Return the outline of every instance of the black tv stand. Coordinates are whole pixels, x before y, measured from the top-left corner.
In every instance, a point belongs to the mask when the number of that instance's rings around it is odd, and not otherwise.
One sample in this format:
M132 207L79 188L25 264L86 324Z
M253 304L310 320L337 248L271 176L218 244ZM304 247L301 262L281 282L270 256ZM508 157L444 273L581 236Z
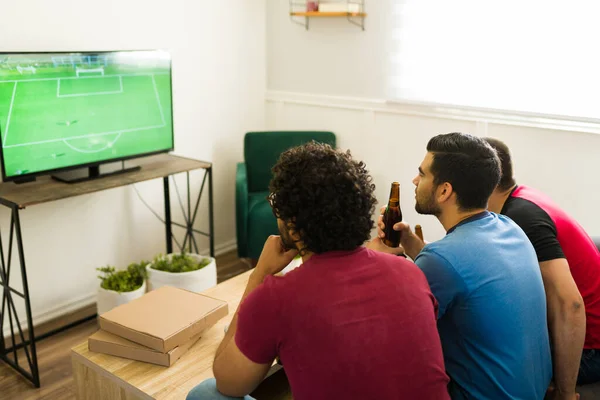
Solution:
M100 165L86 168L82 168L74 170L53 174L52 178L58 181L72 184L101 178L121 174L140 170L141 166L136 166L125 168L124 167L114 170L100 173Z

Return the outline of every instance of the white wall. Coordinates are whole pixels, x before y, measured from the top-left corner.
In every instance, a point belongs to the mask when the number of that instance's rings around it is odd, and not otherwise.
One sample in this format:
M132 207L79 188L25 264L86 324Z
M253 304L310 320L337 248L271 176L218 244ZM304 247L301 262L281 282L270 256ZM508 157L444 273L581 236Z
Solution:
M289 2L282 0L269 0L267 11L267 53L268 71L267 80L268 88L286 91L367 97L382 97L386 92L385 85L387 81L389 66L384 57L393 39L388 34L391 16L388 12L392 0L367 0L365 9L369 16L365 19L366 31L351 24L344 18L310 18L308 32L304 27L292 22L289 16ZM304 23L304 18L294 18L296 22Z
M287 14L287 1L269 1L267 15L267 54L268 64L267 123L269 129L327 129L336 132L340 148L350 148L355 156L365 161L374 177L379 201L386 203L391 181L401 181L401 203L405 218L409 223L422 223L427 240L439 239L444 233L439 223L433 217L417 215L414 209L414 187L411 182L424 155L427 140L436 134L456 131L493 136L505 141L512 150L518 182L533 186L545 192L577 219L590 234L600 235L600 215L595 211L600 198L600 186L596 177L600 147L600 134L568 131L563 127L551 129L552 124L511 121L506 118L447 111L432 107L410 107L386 102L390 32L389 28L390 0L367 2L366 32L362 31L342 18L313 20L309 32L291 22Z
M233 0L208 1L108 0L100 4L70 0L34 0L26 2L7 2L3 8L4 21L0 26L0 51L106 50L163 48L171 51L173 59L175 154L214 162L215 225L217 250L235 249L234 188L235 163L242 159L242 139L245 131L264 128L265 52L265 2ZM130 186L29 208L21 212L27 266L34 320L38 322L93 302L98 284L95 267L111 264L121 267L165 251L164 227L142 204ZM162 179L136 185L146 200L162 215L163 211ZM1 209L2 238L6 247L9 212ZM204 200L196 228L207 229L206 204ZM181 215L172 183L171 200L174 218ZM194 172L192 176L194 189L198 190L202 172ZM10 281L19 287L20 276L14 265ZM183 190L186 176L179 175L179 188ZM200 249L208 249L208 240L199 242Z

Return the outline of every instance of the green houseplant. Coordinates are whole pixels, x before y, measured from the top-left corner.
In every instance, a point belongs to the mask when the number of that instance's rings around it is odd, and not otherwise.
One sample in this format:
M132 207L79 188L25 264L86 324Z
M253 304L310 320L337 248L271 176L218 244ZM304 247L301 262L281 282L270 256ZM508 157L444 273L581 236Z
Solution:
M116 270L116 268L112 266L97 268L97 270L103 274L98 276L101 281L101 288L118 292L130 292L140 288L147 277L146 265L150 262L142 261L139 263L132 263L124 270Z
M180 254L174 254L169 257L167 257L161 254L156 257L151 265L151 268L165 272L178 273L195 271L205 267L210 264L210 258L203 258L199 260L191 255L184 252Z
M216 263L214 258L193 253L182 252L165 255L161 254L155 257L152 263L147 266L149 289L153 290L163 286L172 286L195 292L200 292L216 285L217 281L216 267Z
M100 286L98 292L97 301L98 315L102 314L119 305L123 304L140 297L146 292L147 266L148 262L143 261L130 264L126 269L118 270L112 266L107 266L96 269L101 273L98 277L100 280Z

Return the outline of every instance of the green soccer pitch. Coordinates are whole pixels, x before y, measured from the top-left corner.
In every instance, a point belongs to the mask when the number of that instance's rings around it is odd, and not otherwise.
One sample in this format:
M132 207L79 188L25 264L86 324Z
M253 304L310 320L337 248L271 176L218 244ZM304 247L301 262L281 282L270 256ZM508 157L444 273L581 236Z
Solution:
M0 69L0 128L6 177L26 174L165 150L172 148L171 80L168 68L136 68L114 65L83 69L70 66L50 66L44 68Z

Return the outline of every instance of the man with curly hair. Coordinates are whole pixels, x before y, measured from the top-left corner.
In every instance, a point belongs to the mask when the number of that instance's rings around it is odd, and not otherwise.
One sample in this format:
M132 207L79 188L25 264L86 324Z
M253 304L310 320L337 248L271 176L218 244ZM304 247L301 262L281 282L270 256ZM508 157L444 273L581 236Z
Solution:
M190 392L189 399L223 399L227 396L245 396L252 392L263 379L277 356L283 363L295 400L344 399L419 399L440 400L449 399L440 340L436 327L436 303L423 273L412 263L403 258L366 249L363 245L369 238L374 222L372 218L375 202L372 180L363 163L352 159L351 155L314 142L285 151L273 169L270 200L281 234L268 239L250 279L241 304L216 354L213 369L216 380L206 381ZM303 257L302 265L282 276L276 276L298 253Z
M440 240L426 245L402 221L393 227L402 232L401 245L424 273L439 304L438 327L442 343L447 373L450 377L450 394L453 399L520 399L543 400L551 379L552 367L546 317L546 302L543 284L534 249L524 232L510 218L486 211L489 198L500 179L500 162L494 149L481 138L459 133L437 135L428 142L426 155L414 180L417 213L435 215L448 234ZM375 238L368 246L384 251L401 251L386 247L379 238ZM380 238L385 227L380 219Z

